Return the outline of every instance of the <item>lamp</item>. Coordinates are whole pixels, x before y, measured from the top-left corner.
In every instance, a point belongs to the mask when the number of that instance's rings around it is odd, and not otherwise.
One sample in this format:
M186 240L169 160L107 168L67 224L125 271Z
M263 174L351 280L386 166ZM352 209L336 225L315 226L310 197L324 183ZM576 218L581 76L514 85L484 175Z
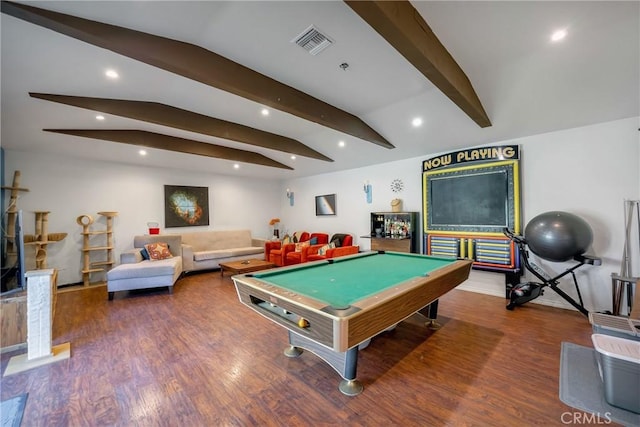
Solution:
M364 182L364 191L366 195L366 200L368 204L371 204L372 202L372 187L368 180Z
M289 200L290 204L290 206L294 206L294 192L287 188L286 192L286 196Z

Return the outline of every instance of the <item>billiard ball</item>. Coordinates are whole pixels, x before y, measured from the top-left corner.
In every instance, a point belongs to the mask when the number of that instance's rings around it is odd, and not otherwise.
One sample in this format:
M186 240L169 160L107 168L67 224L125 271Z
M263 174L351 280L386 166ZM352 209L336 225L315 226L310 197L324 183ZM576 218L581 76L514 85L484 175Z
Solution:
M305 319L301 317L298 320L298 326L301 328L305 328L309 327L309 322Z

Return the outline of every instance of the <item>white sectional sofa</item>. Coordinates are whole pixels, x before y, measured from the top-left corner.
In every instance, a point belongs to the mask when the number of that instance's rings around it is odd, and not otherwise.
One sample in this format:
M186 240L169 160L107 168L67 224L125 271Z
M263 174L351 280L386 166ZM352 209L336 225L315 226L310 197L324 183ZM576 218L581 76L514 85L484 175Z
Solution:
M169 293L173 292L173 286L183 272L182 257L182 239L180 235L143 235L134 237L134 248L120 254L120 264L107 272L107 288L109 300L113 300L114 292L120 291L161 287L168 287ZM159 260L144 260L140 250L147 244L163 242L168 244L172 257L167 259Z
M181 234L182 240L182 268L186 272L219 268L219 264L225 262L255 258L263 259L265 240L253 238L250 230L219 230L185 233Z

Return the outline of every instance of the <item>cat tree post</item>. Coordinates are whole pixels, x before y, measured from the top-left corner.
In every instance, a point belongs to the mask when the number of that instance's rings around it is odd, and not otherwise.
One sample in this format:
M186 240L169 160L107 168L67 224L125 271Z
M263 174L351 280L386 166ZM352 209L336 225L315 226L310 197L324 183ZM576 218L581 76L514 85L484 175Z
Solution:
M28 192L28 189L19 187L21 175L20 171L15 170L12 185L9 187L3 186L2 189L11 191L9 205L7 209L7 220L6 233L3 238L6 238L6 249L7 265L13 265L16 260L16 251L14 246L15 242L15 232L16 216L18 211L17 206L17 201L19 197L19 192Z
M52 329L55 304L57 271L53 269L35 270L25 273L28 281L27 304L27 354L16 355L10 359L4 374L5 376L70 358L70 343L61 344L56 346L52 346Z

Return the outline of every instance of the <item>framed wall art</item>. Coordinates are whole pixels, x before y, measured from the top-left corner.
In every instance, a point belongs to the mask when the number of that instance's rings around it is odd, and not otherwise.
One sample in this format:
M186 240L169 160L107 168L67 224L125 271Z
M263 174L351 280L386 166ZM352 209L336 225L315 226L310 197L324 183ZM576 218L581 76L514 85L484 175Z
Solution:
M327 195L315 196L315 202L316 216L336 215L336 194L331 194Z
M209 226L209 214L208 187L181 186L165 185L165 228L174 227L197 226Z

